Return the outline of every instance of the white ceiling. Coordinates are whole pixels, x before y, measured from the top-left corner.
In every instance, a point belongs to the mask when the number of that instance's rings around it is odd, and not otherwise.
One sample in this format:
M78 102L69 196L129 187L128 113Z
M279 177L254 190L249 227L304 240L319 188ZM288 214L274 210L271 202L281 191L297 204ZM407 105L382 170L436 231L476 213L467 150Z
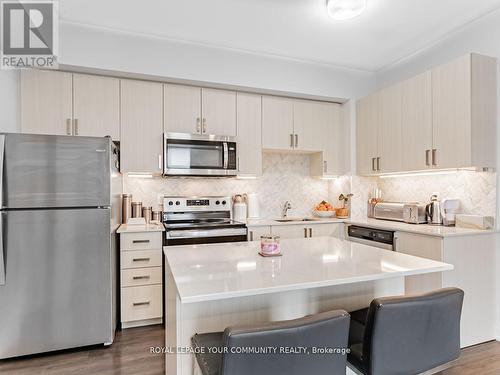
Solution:
M376 71L423 48L460 27L500 7L500 0L368 0L368 10L357 18L346 21L333 21L326 15L325 0L122 0L65 0L60 2L60 9L63 20L131 32L159 36L182 41L188 41L207 45L285 57L371 71Z

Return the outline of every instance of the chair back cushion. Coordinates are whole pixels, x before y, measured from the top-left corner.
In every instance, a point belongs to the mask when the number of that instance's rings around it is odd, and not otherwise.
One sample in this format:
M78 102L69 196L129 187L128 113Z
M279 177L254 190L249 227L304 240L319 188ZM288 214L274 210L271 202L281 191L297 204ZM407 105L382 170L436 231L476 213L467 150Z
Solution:
M368 313L363 344L363 362L368 366L368 373L388 375L395 374L415 374L429 370L458 358L460 353L460 319L464 294L462 290L455 288L445 288L434 292L413 296L379 298L372 301Z
M255 327L229 327L225 329L223 342L227 352L223 354L220 375L229 375L326 375L345 374L346 368L346 352L350 317L348 313L342 310L322 313L294 320L270 323ZM313 353L314 348L322 348L326 351L331 350L329 354ZM334 353L335 349L343 349L344 353Z

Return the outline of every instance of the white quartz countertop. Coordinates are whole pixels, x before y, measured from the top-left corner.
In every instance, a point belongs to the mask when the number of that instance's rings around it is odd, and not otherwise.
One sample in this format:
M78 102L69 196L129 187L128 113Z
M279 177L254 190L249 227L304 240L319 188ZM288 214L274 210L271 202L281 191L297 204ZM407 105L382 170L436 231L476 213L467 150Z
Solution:
M348 219L328 218L324 218L308 217L309 220L304 221L300 220L286 221L284 222L276 220L280 220L280 218L270 219L247 219L246 223L248 227L271 226L288 225L308 225L312 224L333 223L343 223ZM292 216L291 219L295 219Z
M480 235L498 233L498 230L484 230L465 228L438 226L426 224L411 224L400 222L367 218L362 219L352 219L346 220L346 223L356 225L388 230L392 230L411 233L434 236L441 237L461 236Z
M165 229L162 223L155 223L154 222L144 225L131 225L123 224L118 228L117 233L121 233L154 232L163 232Z
M360 244L329 237L319 237L307 239L289 239L281 241L282 257L261 257L258 253L261 241L217 244L174 246L164 247L164 253L176 284L181 303L191 303L295 290L338 285L435 272L439 272L453 269L452 265Z

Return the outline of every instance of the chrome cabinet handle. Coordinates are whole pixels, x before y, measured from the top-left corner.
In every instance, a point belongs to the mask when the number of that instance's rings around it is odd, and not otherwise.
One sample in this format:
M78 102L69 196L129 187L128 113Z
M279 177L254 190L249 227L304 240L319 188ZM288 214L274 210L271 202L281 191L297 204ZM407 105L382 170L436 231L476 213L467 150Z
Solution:
M254 232L252 231L249 232L250 237L250 241L253 241L254 239Z
M135 302L134 301L133 306L139 306L150 305L150 301L146 301L144 302Z
M146 279L150 279L150 276L148 275L144 275L146 276L133 276L133 280L139 280Z
M298 142L298 134L295 134L295 148L297 148L299 143Z
M158 169L161 170L162 168L162 156L160 153L158 156Z
M313 234L312 233L312 228L309 228L309 238L312 238Z
M293 148L294 146L293 134L290 134L290 148Z
M307 228L304 228L304 238L305 238L309 237L307 235Z
M3 224L3 215L5 215L5 212L0 212L0 286L6 284L6 267L4 255L4 251Z
M425 151L426 165L426 166L430 166L430 151L429 149Z
M196 131L197 133L201 133L201 121L199 117L197 117L196 120Z
M135 243L148 243L151 241L149 240L134 240L132 241L135 245Z
M377 162L377 171L378 171L382 170L380 168L380 157L378 157L376 158Z
M78 119L74 119L74 135L77 135L75 136L79 135L79 128Z
M150 261L150 260L149 256L148 258L135 258L134 257L133 262L137 262Z
M237 160L237 171L240 172L240 158L238 155Z
M375 159L373 156L372 161L372 171L376 171L375 164L376 157Z
M327 161L324 161L323 165L324 163L324 167L323 170L324 168L324 173L327 173L328 170Z
M202 123L202 133L205 134L206 132L206 118L203 118Z
M71 119L67 118L66 121L66 135L72 135L71 123Z
M437 166L437 149L432 149L432 164L433 166Z

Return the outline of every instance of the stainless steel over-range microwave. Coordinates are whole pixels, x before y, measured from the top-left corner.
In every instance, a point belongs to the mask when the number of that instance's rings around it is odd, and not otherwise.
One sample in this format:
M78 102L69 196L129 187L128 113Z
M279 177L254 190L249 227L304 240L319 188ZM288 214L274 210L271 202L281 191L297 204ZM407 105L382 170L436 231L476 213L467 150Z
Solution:
M237 173L237 148L235 137L208 135L199 135L179 133L164 133L164 175L171 176L209 176L220 177L235 176Z

